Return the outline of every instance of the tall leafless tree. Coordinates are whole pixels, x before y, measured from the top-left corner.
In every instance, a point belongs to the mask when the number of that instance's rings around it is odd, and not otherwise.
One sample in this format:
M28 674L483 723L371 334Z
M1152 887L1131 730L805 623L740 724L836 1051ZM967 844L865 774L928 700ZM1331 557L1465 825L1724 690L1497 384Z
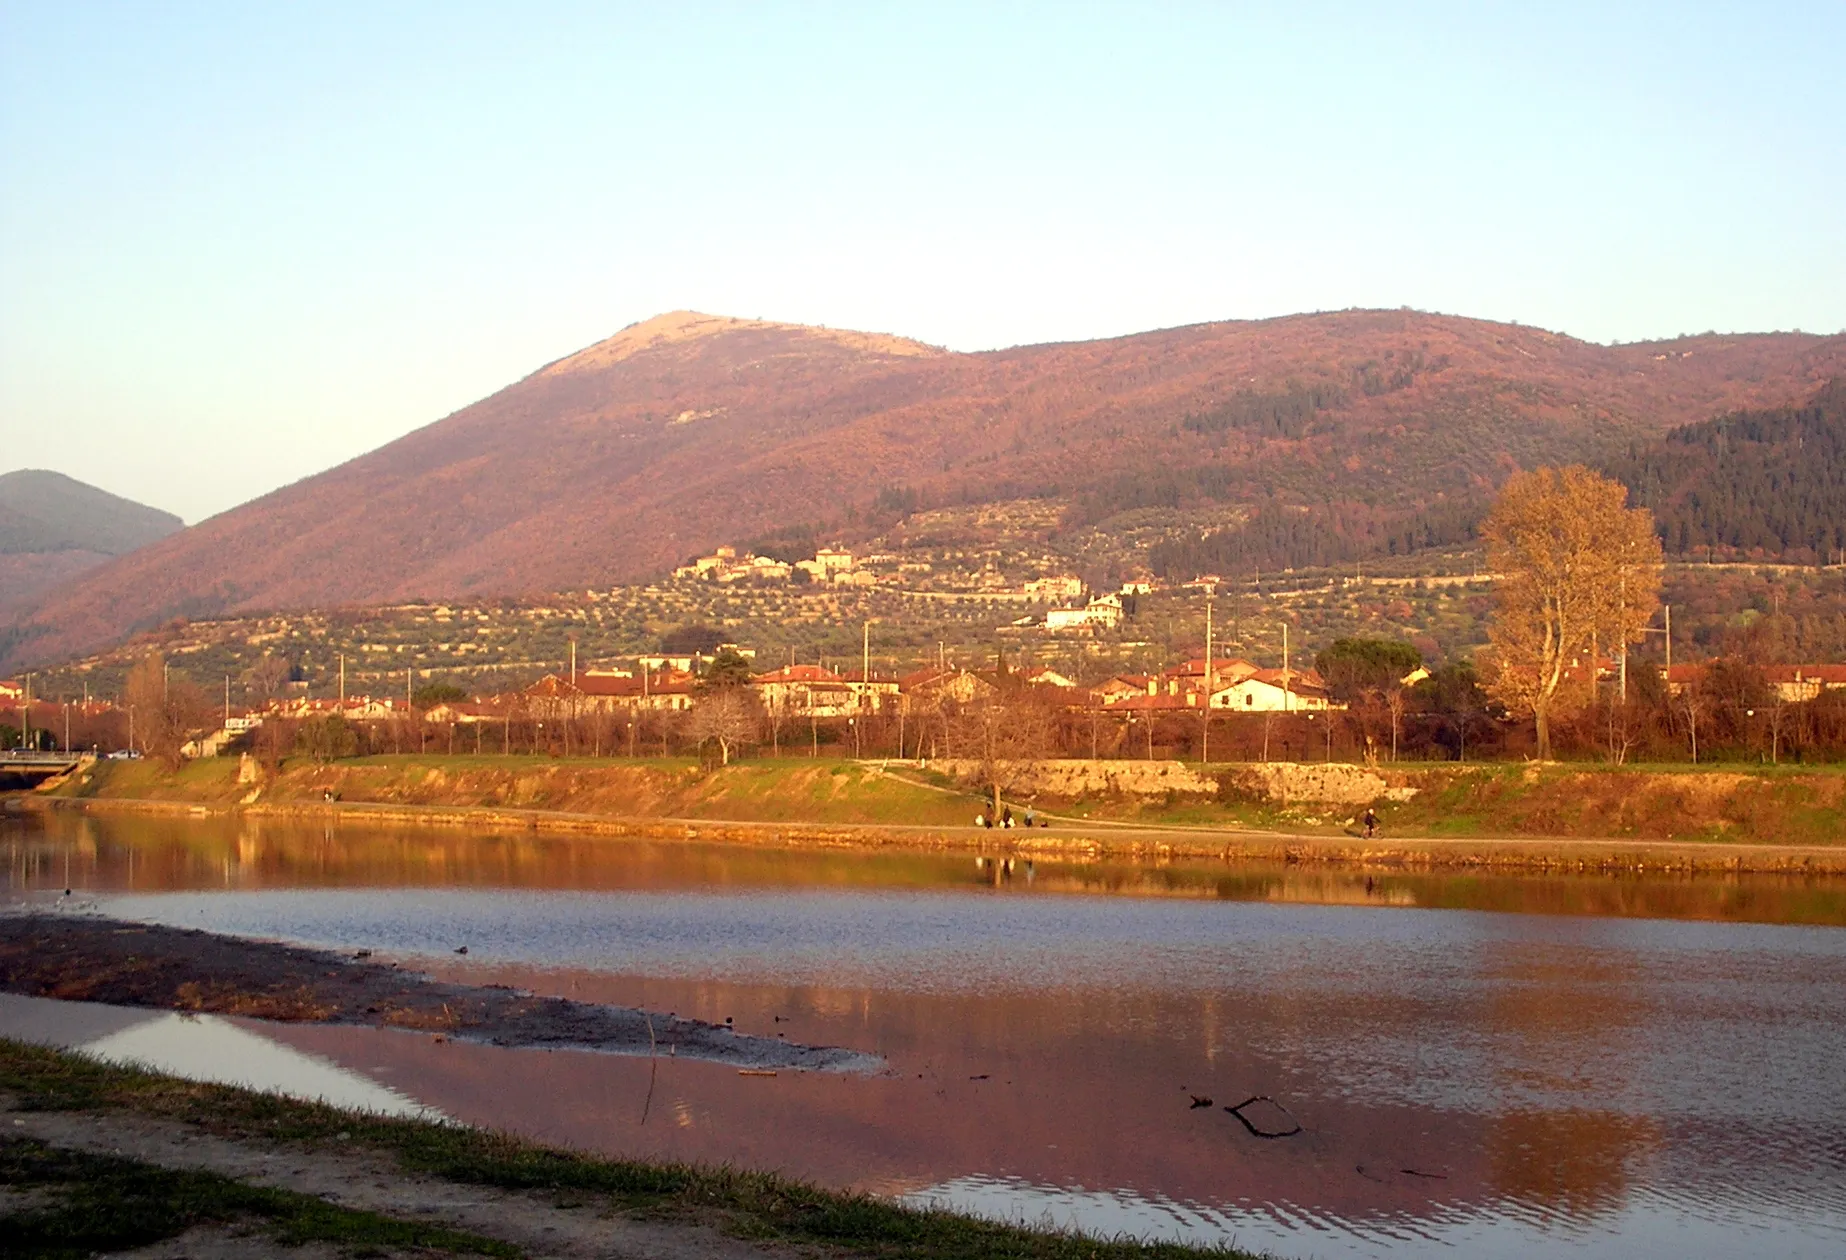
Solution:
M720 749L721 765L728 765L734 750L741 745L754 742L758 735L759 719L754 699L744 687L722 687L710 691L696 702L688 719L687 732L700 746L714 741Z

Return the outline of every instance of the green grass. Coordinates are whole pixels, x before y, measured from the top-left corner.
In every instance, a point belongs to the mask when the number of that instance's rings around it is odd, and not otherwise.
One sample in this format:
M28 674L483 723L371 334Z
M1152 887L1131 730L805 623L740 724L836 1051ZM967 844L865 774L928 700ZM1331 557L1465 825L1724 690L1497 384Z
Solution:
M379 1152L407 1171L463 1184L598 1197L614 1210L657 1217L719 1222L745 1238L824 1245L835 1254L910 1260L1180 1260L1209 1256L1227 1260L1251 1254L1237 1250L1098 1239L996 1223L862 1195L827 1191L777 1175L694 1165L609 1159L547 1147L513 1136L455 1125L373 1116L221 1086L188 1082L0 1039L0 1085L22 1110L128 1111L181 1122L221 1136L262 1144ZM317 1217L287 1215L284 1203L267 1216L280 1227L308 1229ZM459 1249L468 1236L457 1234L425 1245ZM361 1229L357 1220L340 1228ZM42 1251L34 1255L79 1254Z
M151 796L185 800L217 798L235 791L238 761L235 757L207 758L184 762L175 770L154 759L97 762L86 774L75 774L51 793L58 796L89 797L104 794L123 797Z
M431 753L377 756L334 763L332 780L295 758L262 800L267 806L314 805L331 780L348 804L517 808L597 815L833 826L906 826L960 830L987 807L986 796L907 766L889 770L836 757L751 758L721 769L703 768L687 758L562 758ZM1378 805L1386 837L1463 839L1517 836L1809 844L1838 843L1846 834L1846 766L1663 763L1616 766L1591 761L1550 764L1407 762L1379 766L1395 783L1407 780L1423 790L1409 802ZM1151 827L1220 828L1336 837L1354 834L1359 806L1178 796L1145 800L1097 797L1071 802L1039 800L1041 811L1068 819ZM109 763L86 785L65 785L66 794L230 804L247 792L234 783L234 758L168 770L145 763ZM1741 776L1742 787L1717 804L1697 790L1701 776ZM1698 807L1689 817L1679 803L1682 785Z
M688 786L679 794L687 813L700 816L749 820L932 825L955 825L970 820L976 808L971 797L951 795L855 762L823 759L754 760L717 771Z
M388 1247L505 1257L521 1256L519 1248L464 1232L345 1208L303 1194L245 1184L215 1173L166 1169L120 1157L55 1148L33 1140L0 1136L0 1183L16 1190L40 1192L26 1206L0 1217L5 1255L42 1260L87 1257L99 1252L151 1245L199 1225L251 1223L286 1246L328 1241L361 1251Z

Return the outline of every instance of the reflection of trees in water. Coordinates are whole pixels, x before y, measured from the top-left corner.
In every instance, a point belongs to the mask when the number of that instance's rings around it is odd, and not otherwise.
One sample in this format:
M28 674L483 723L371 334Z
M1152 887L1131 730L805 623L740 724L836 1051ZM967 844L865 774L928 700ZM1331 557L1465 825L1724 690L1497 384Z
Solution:
M1558 1109L1516 1106L1491 1118L1485 1143L1488 1179L1493 1188L1520 1204L1580 1220L1618 1210L1627 1196L1635 1156L1660 1145L1658 1125L1651 1119L1623 1113L1568 1106L1568 1100L1627 1096L1655 1064L1650 1041L1660 1035L1659 1017L1650 1000L1659 977L1636 971L1629 950L1599 952L1592 944L1497 941L1483 944L1477 967L1494 981L1483 1017L1491 1031L1492 1055L1482 1066L1496 1078L1503 1098L1512 1103L1520 1097L1566 1104Z
M1660 1146L1659 1126L1649 1118L1602 1111L1557 1111L1517 1110L1491 1118L1486 1137L1486 1161L1491 1188L1521 1206L1581 1223L1620 1211L1629 1192L1636 1159Z
M441 884L573 889L698 886L713 883L747 887L953 888L989 882L965 852L829 847L493 832L458 828L397 827L343 820L337 826L254 816L194 819L53 814L3 842L13 854L54 850L59 873L44 872L44 887L60 879L66 850L96 887L121 887L133 854L137 888L222 887L227 859L247 886ZM1550 915L1655 918L1846 926L1846 878L1791 875L1563 874L1380 870L1235 859L1090 860L1035 853L1033 892L1120 895L1315 904L1389 905ZM978 833L986 841L1011 839Z

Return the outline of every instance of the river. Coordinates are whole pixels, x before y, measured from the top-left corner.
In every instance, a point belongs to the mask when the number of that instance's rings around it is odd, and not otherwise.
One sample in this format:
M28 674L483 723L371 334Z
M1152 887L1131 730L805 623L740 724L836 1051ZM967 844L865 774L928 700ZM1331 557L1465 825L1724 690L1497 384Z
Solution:
M489 1048L394 1031L116 1013L68 1042L175 1067L211 1056L263 1084L453 1117L610 1153L733 1162L1031 1223L1271 1249L1280 1256L1390 1257L1450 1249L1479 1256L1839 1256L1846 1238L1846 879L1387 873L1213 862L1101 863L888 850L806 849L242 822L57 816L0 830L9 901L90 900L110 915L412 959L437 976L673 1011L770 1037L855 1047L885 1056L881 1075L749 1074L707 1062ZM0 1031L58 1022L35 1003L0 1003Z

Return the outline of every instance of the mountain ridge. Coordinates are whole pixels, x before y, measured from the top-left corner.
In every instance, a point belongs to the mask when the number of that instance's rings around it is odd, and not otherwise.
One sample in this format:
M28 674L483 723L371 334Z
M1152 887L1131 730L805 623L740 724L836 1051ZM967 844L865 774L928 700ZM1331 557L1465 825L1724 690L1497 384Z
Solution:
M184 528L184 522L177 516L110 493L53 470L22 469L0 474L0 622L30 605L42 593L118 556Z
M82 550L119 555L185 527L179 516L113 494L53 470L21 469L0 474L0 553Z
M1794 404L1846 369L1846 337L1791 333L1697 336L1608 347L1525 326L1403 311L1351 311L1190 325L1108 339L959 353L892 336L681 312L654 317L544 366L495 394L367 454L257 499L57 588L9 631L11 660L42 659L81 650L180 615L486 594L520 594L646 579L696 551L803 523L847 539L869 531L886 502L925 506L1035 496L1056 498L1098 519L1146 503L1339 503L1346 512L1400 516L1488 492L1517 466L1593 457L1725 410Z

